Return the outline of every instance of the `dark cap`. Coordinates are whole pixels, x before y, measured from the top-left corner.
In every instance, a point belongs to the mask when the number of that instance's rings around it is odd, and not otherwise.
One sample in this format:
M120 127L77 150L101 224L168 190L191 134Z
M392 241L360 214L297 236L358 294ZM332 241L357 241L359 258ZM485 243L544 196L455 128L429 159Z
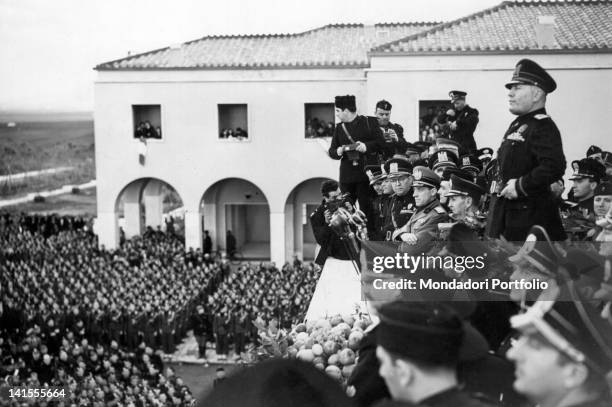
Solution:
M453 102L457 100L465 100L465 98L467 94L466 92L458 90L453 90L449 92L449 96L452 102Z
M512 262L517 262L521 260L526 260L535 267L543 274L547 276L556 276L557 267L559 263L561 256L559 252L554 246L548 234L544 228L538 225L532 226L524 243L517 253L507 259Z
M592 158L585 158L580 160L572 162L572 166L574 170L573 174L570 178L570 180L577 180L586 178L590 178L595 182L599 182L605 175L605 166L598 161Z
M539 87L547 93L553 92L557 86L553 78L539 65L535 62L529 59L521 59L516 65L511 81L504 86L509 90L513 84L525 84L537 86Z
M417 154L421 155L420 154L422 153L423 149L415 144L408 142L407 143L406 155Z
M606 167L612 167L612 152L611 152L606 151L602 152L602 159Z
M427 302L407 302L397 301L380 306L379 312L380 322L376 330L378 344L388 351L399 356L431 364L453 364L459 361L460 350L464 336L464 332L462 322L458 315L448 308L435 303Z
M587 149L586 156L587 158L591 156L596 154L600 154L603 152L601 148L597 146L593 145L592 145Z
M464 170L471 171L478 173L483 170L483 164L481 160L471 153L470 155L465 155L460 158L460 163L459 167Z
M599 183L595 189L594 194L596 196L607 196L612 195L612 183L610 182L601 182L603 183Z
M600 312L587 301L584 301L577 297L571 302L537 301L524 313L511 317L510 321L513 328L522 331L534 329L554 348L576 363L584 363L597 375L603 378L612 368L612 345L610 341L612 337L612 327L607 320L600 317Z
M405 158L391 158L385 162L384 167L388 177L396 177L402 175L412 175L413 167L411 163Z
M446 138L444 138L440 137L436 139L436 143L437 149L439 152L441 150L452 151L457 157L461 155L460 154L461 144L457 141Z
M379 108L383 110L387 110L388 111L392 109L392 104L389 102L385 100L381 100L376 103L376 108Z
M370 185L372 185L378 181L383 179L383 174L382 169L380 166L376 165L368 165L370 166L366 166L365 170L366 174L367 175L370 182Z
M494 152L492 148L488 147L483 147L485 148L478 149L476 154L481 161L492 158Z
M430 156L429 163L430 168L434 170L440 167L449 167L447 166L457 167L458 160L457 156L454 152L447 150L440 150Z
M459 168L450 166L444 168L441 178L442 181L449 181L452 175L456 175L457 177L470 181L474 180L473 179L473 175L468 172Z
M421 151L427 151L432 144L431 142L423 141L415 141L417 142L413 143L415 147L417 147L421 149Z
M433 188L440 188L440 178L435 172L428 168L423 166L418 166L414 168L413 173L414 178L413 187L423 186Z
M482 195L485 191L481 187L474 183L467 180L461 178L455 175L451 175L450 182L450 190L446 194L447 197L454 196L469 196L473 198L475 204L478 204Z
M336 96L335 99L335 107L336 107L342 110L347 109L351 110L355 110L356 109L356 105L355 96L353 95L345 95L343 96Z

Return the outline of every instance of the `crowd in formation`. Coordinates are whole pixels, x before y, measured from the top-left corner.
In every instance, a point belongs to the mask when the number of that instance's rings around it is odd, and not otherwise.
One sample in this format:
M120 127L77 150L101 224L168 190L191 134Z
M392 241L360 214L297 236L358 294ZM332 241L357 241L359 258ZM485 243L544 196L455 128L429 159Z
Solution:
M80 218L33 215L12 215L7 213L0 216L0 375L11 376L13 386L64 386L70 395L65 402L87 405L189 405L193 398L184 383L162 364L162 356L173 352L189 330L193 330L201 340L201 350L204 355L207 340L216 342L218 354L226 355L231 341L239 355L248 342L255 341L257 333L251 321L258 317L288 326L302 318L317 277L315 268L296 262L280 270L270 265L242 265L233 273L226 262L212 260L200 250L186 250L182 242L173 234L148 229L143 236L127 240L118 249L110 250L100 247L86 220Z

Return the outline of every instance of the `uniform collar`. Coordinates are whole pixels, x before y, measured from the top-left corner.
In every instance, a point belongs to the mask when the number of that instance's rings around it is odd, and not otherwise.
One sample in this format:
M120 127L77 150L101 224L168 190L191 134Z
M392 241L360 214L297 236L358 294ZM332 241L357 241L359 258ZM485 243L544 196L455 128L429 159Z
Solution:
M530 118L536 115L541 114L546 114L546 110L543 106L543 108L538 109L520 116L517 118L521 119L526 118Z
M434 208L439 205L439 203L438 199L435 199L423 207L417 208L420 210L425 212L426 213L430 211Z

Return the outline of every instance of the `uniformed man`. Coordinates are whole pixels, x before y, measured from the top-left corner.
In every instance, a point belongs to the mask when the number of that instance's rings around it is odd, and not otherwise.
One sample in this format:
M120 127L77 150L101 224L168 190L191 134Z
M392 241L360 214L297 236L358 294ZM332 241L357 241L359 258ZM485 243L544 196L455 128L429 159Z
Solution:
M578 204L576 208L584 218L590 218L594 216L593 199L594 201L594 192L600 182L605 175L605 167L598 161L592 158L585 158L571 163L575 170L571 178L573 182L572 193L573 191L573 201Z
M449 199L448 205L451 211L451 218L466 225L471 229L476 231L480 235L484 233L485 222L486 218L479 212L479 206L484 190L475 183L469 181L452 174L450 180L450 190L445 194Z
M602 160L604 165L606 169L606 178L608 182L612 182L612 152L604 151L602 154Z
M412 245L433 239L437 234L439 223L447 222L448 218L447 212L440 204L437 198L437 191L440 186L440 179L433 171L426 167L419 166L414 168L413 173L414 180L413 185L415 204L417 209L406 225L394 231L391 239L404 241Z
M443 172L445 168L450 167L458 168L458 157L453 151L447 150L439 150L429 157L429 168L433 170L435 174L441 177Z
M413 194L412 184L413 180L412 175L412 165L404 158L393 158L385 163L385 169L388 173L388 177L394 192L394 194L391 199L391 224L385 225L385 240L391 240L392 233L406 224L413 215L416 209Z
M516 364L514 388L538 406L555 407L570 407L574 406L591 407L608 406L612 405L609 386L606 379L612 371L612 326L605 320L600 317L598 311L588 301L538 301L525 312L511 318L512 327L522 334L507 353L507 357Z
M473 108L466 104L466 92L458 90L452 90L449 94L453 108L447 110L446 115L446 120L448 123L450 131L449 135L451 139L457 141L466 152L470 153L474 153L477 149L473 134L479 121L478 110Z
M472 179L475 181L483 169L483 163L474 154L464 155L464 156L460 157L459 162L459 168L468 172L472 175Z
M483 163L483 167L484 167L492 160L494 152L492 148L488 147L483 147L485 148L478 149L476 153L476 155L481 162Z
M330 147L328 152L331 159L340 160L340 171L339 182L342 193L349 193L352 200L358 200L360 208L369 220L371 217L371 196L369 181L365 172L365 165L379 165L378 154L384 150L385 141L379 126L371 126L367 117L357 114L355 97L351 95L335 97L335 112L339 123L335 128Z
M386 179L386 174L383 173L383 166L366 166L366 173L370 181L370 183L376 195L372 202L373 210L372 228L368 230L368 236L369 240L376 240L374 241L384 240L384 235L382 231L384 217L383 210L383 201L387 199L384 193L384 188L383 184Z
M393 185L388 175L389 166L382 164L381 169L383 174L382 185L382 194L379 202L380 224L379 236L380 240L386 240L387 231L393 232L392 209L393 193L394 195Z
M380 322L376 330L377 349L376 354L380 363L379 374L383 378L394 401L389 406L405 406L403 405L437 407L442 406L463 407L496 405L489 402L477 399L465 391L460 389L457 377L457 366L460 360L461 349L467 341L476 340L476 336L468 335L466 326L458 315L448 307L438 303L424 302L404 302L398 301L381 306L379 312Z
M412 143L407 143L407 145L405 151L405 155L412 165L414 166L416 162L422 159L421 155L423 152L422 148Z
M518 116L510 125L498 150L497 157L501 184L495 189L499 196L494 202L488 218L490 236L496 238L502 235L508 240L515 241L524 240L530 227L537 223L545 228L553 240L562 240L566 237L561 221L558 206L550 191L550 185L562 177L565 171L566 163L559 131L552 119L545 113L546 96L557 88L553 78L535 62L524 58L517 63L511 82L507 83L510 112Z
M399 124L390 122L390 119L392 104L385 100L381 100L376 103L375 112L375 120L372 124L372 126L379 126L385 141L384 147L381 156L383 162L396 154L404 154L408 145L407 141L405 140L403 127Z
M438 193L438 198L442 206L449 212L448 203L448 199L447 194L450 189L450 179L452 175L455 175L466 180L472 180L472 175L466 171L455 167L449 166L444 169L441 176L440 187Z

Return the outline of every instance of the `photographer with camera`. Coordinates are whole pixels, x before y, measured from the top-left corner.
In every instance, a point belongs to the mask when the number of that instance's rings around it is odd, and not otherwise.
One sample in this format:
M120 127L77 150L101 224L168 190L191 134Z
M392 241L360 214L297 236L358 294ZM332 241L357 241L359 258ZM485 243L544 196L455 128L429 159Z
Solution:
M370 117L371 125L380 127L385 143L384 148L381 154L381 161L385 161L391 158L396 154L405 154L408 147L408 143L404 137L404 131L402 126L396 123L392 123L390 120L392 104L384 99L376 103L375 113L375 117Z
M355 211L352 205L345 195L341 194L338 182L331 180L322 182L321 191L323 198L321 205L309 216L315 239L320 246L314 262L323 267L321 274L307 312L306 320L314 320L334 314L350 314L354 312L356 303L360 303L361 293L360 277L356 269L356 264L352 259L358 254L350 252L359 249L354 247L355 239L350 236L353 232L355 221L363 220L359 217L359 211Z
M355 96L351 95L335 97L335 114L340 123L336 125L328 153L331 158L340 161L340 169L339 182L341 193L349 193L353 204L356 199L359 203L360 210L364 212L368 220L368 229L373 228L372 204L373 194L364 168L368 165L378 165L378 154L384 150L385 142L379 126L372 126L367 117L357 114Z

